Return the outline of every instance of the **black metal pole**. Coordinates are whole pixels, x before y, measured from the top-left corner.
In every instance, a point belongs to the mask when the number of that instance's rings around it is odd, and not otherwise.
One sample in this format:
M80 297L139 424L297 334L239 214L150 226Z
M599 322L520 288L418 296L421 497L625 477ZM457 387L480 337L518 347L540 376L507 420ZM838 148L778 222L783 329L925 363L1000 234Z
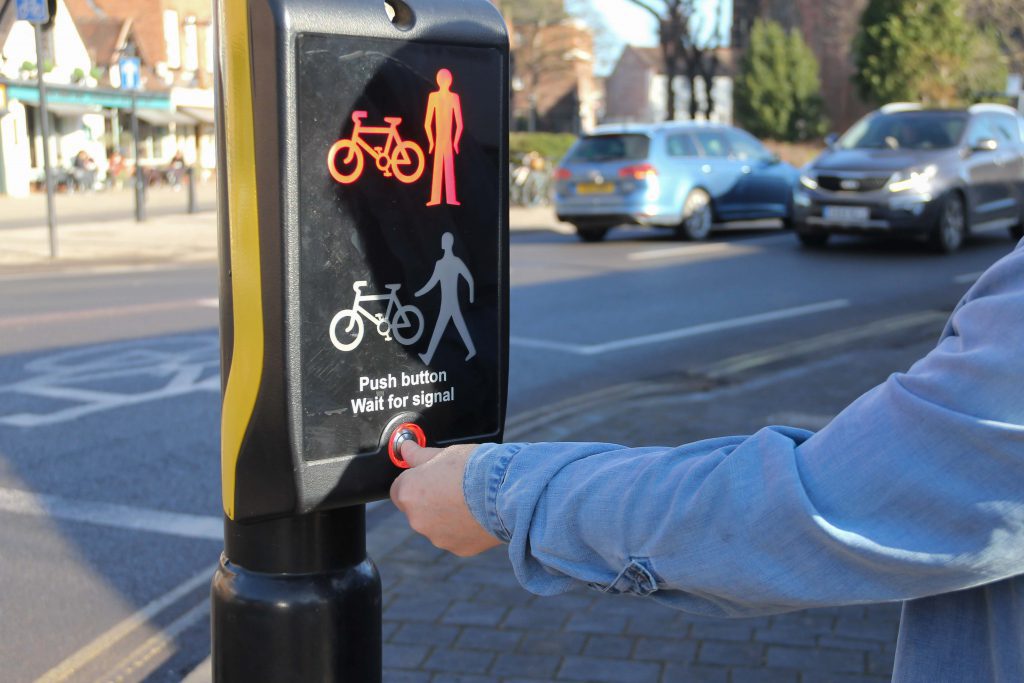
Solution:
M137 95L135 89L131 89L131 124L133 140L135 161L135 172L134 176L135 188L135 218L138 223L146 221L145 196L145 177L141 162L139 130L137 111Z
M197 204L195 170L195 166L189 166L186 170L187 184L188 206L187 211L189 214L193 214L197 212Z
M50 166L49 151L50 131L47 104L47 92L44 77L42 27L37 24L35 28L36 64L42 139L42 156L46 189L47 219L49 239L50 257L55 259L58 255L54 198L54 184Z
M225 550L212 584L212 657L214 683L377 683L382 680L382 594L379 574L366 553L365 506L360 505L304 515L244 524L225 519Z

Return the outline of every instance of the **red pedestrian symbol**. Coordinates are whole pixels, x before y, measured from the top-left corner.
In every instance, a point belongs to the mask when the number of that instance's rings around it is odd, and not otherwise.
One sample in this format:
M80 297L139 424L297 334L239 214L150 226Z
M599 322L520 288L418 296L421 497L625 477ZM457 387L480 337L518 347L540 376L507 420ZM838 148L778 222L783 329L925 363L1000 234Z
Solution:
M455 155L459 153L459 143L463 130L461 103L459 95L451 91L453 77L448 69L442 68L435 74L439 91L429 94L426 115L424 124L429 144L429 152L434 154L431 196L427 206L435 206L441 203L442 184L445 192L445 203L452 205L460 205L456 195L456 182L454 165Z

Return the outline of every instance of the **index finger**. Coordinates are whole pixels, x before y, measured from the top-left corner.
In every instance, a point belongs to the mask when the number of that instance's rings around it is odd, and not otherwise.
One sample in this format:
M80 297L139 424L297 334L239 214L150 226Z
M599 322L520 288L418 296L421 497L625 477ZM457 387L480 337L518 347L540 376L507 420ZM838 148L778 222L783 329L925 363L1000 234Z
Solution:
M443 449L428 447L422 447L410 439L402 443L400 451L401 457L413 468L420 466L434 458Z

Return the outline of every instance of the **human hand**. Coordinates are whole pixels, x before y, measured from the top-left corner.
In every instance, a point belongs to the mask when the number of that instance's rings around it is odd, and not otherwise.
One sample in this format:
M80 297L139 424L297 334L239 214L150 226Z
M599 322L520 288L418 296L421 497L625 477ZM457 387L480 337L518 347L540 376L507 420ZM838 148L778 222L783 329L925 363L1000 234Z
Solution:
M473 556L500 544L499 540L478 524L466 505L462 488L463 477L467 461L476 445L457 445L442 449L421 447L411 441L406 441L401 448L401 456L411 467L398 476L392 485L390 495L396 507L405 514L412 528L427 538L436 546L461 557Z

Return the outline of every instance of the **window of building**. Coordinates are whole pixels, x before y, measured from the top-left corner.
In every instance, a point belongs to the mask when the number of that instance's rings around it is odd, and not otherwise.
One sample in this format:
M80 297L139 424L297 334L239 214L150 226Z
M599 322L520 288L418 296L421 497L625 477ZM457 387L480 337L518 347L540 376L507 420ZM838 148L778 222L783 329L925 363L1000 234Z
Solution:
M195 16L191 16L187 18L184 28L184 41L183 64L185 70L190 71L196 71L199 67L199 48L198 29Z
M167 64L169 68L175 69L181 67L181 44L179 32L179 26L178 13L173 10L165 10L163 14L163 19L164 35L167 51Z

